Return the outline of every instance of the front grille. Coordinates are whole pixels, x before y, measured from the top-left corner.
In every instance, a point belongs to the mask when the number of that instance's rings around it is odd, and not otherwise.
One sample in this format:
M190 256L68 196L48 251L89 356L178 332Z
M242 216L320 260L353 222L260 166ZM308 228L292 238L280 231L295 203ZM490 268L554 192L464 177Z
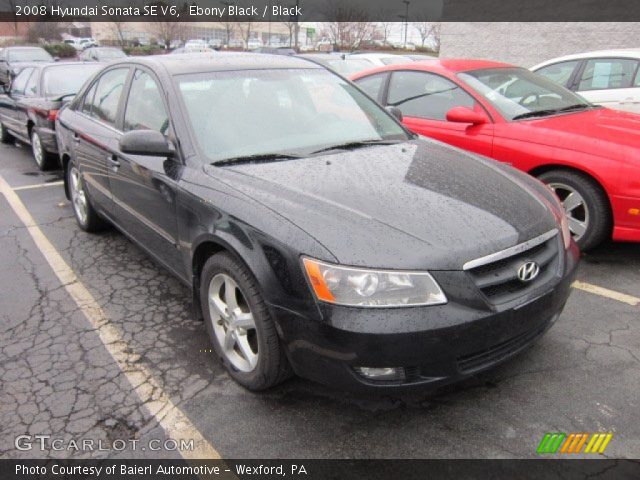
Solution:
M511 301L550 282L557 274L560 260L559 249L559 242L557 231L553 231L538 238L504 251L468 263L465 269L471 277L474 283L491 304L499 304ZM518 269L525 263L531 261L536 262L540 269L538 276L530 282L522 282L517 275Z
M458 357L457 362L458 370L462 373L470 373L487 367L502 360L515 353L532 342L545 331L547 324L545 321L545 324L532 330L523 333L506 341L494 345L484 350L475 352L474 353Z

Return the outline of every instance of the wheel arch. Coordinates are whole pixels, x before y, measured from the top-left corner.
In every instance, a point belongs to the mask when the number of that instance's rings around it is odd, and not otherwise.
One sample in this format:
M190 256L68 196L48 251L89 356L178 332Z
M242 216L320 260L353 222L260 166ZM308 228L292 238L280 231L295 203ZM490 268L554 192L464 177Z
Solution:
M63 172L63 178L65 195L68 200L70 200L70 196L67 173L69 164L71 159L70 155L65 152L60 155L60 159Z

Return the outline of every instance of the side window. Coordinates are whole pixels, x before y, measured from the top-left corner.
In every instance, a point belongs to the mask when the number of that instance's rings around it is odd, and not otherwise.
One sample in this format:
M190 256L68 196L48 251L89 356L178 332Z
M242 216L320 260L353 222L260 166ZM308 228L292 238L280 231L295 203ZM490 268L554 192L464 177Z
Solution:
M534 72L563 86L568 87L568 83L575 69L579 63L579 60L572 60L574 61L569 61L557 63L543 67Z
M404 71L392 72L387 104L391 106L397 106L405 116L409 116L437 120L445 120L447 112L453 107L462 106L476 109L476 103L473 98L454 83L440 76L424 72Z
M83 111L105 123L113 126L115 125L117 112L120 99L129 70L128 68L121 68L110 70L103 74L98 80L93 99L89 102L89 95L85 99Z
M631 86L638 64L638 61L633 59L592 59L587 61L578 89L580 91L622 88L627 88Z
M10 90L11 94L16 95L20 95L24 94L25 88L28 81L33 71L33 68L25 68L17 75L11 84L11 88Z
M355 83L370 96L375 99L380 100L381 92L385 82L387 74L381 73L372 75L356 80Z
M166 134L169 126L169 119L164 104L161 91L156 82L149 74L142 70L137 69L134 74L126 106L124 121L124 131L145 129L154 130Z
M32 74L26 84L25 89L25 95L29 97L35 97L37 94L37 83L39 76L37 70L34 69L33 73Z
M633 86L636 87L640 87L640 68L639 68L636 74Z
M83 100L81 111L89 115L91 114L91 109L95 95L96 90L98 82L95 82L87 92L84 97Z

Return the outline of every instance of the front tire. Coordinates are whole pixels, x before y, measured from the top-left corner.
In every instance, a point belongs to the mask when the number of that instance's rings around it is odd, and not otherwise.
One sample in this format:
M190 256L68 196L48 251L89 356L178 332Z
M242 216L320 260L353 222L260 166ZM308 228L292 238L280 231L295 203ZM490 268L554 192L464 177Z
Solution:
M612 227L612 217L611 212L606 194L592 178L580 173L567 170L553 170L541 174L538 178L552 188L564 206L572 236L582 250L588 250L600 244L610 236Z
M243 264L227 253L218 253L209 258L203 267L200 282L200 300L208 332L216 352L232 378L247 389L257 391L266 389L281 383L291 375L290 366L282 348L270 313L259 291L257 282Z
M84 181L77 165L75 161L70 161L67 170L67 181L73 210L78 226L83 230L87 232L96 232L105 228L106 224L99 216L93 207L88 193L84 187Z
M50 169L53 163L53 155L46 151L43 146L39 135L34 127L31 133L31 142L32 154L34 158L39 169L43 171Z
M2 123L0 123L0 140L1 142L6 144L13 143L15 139L13 137Z

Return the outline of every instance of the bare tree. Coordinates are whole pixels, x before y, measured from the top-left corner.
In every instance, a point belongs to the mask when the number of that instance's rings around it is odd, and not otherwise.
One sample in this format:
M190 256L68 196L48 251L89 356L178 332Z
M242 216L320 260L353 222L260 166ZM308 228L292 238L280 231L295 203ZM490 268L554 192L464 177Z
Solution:
M370 22L370 16L367 10L355 2L342 2L338 0L328 0L323 8L326 18L331 21L325 23L325 36L329 37L334 46L352 50L358 48L362 43L371 39L375 30L373 22Z
M253 23L250 19L250 17L243 17L245 18L249 18L249 20L242 22L236 22L241 35L244 45L245 49L248 48L248 44L251 37L251 33L252 23Z
M41 41L57 41L61 39L61 33L64 27L63 23L57 22L33 22L29 27L27 34L27 41L31 43L37 43Z
M434 47L434 51L439 52L440 46L440 22L428 22L424 21L422 22L413 22L412 25L418 32L421 39L421 45L424 49L427 39L432 38L433 43Z
M118 21L109 22L112 28L112 32L115 34L117 43L120 47L124 46L126 42L124 35L124 28L127 22Z
M295 27L297 22L294 20L293 20L286 22L282 22L283 25L288 29L289 37L289 47L291 47L293 43L293 38Z
M185 23L181 22L152 22L150 24L152 33L155 35L158 40L162 41L167 49L171 48L171 45L177 40L181 40L184 32Z

